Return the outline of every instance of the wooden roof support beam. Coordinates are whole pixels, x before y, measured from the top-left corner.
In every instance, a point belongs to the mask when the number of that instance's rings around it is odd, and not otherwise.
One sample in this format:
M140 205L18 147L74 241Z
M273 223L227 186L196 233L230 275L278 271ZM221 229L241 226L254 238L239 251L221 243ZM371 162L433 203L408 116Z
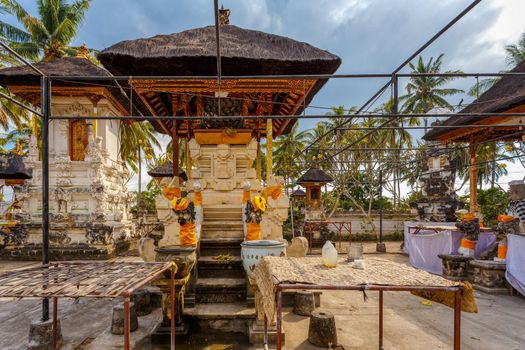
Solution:
M310 85L303 95L297 100L296 104L290 113L290 115L295 115L305 101L306 97L310 94L312 87L316 84L310 84ZM286 119L282 124L278 131L277 130L277 135L281 135L292 120L290 119Z

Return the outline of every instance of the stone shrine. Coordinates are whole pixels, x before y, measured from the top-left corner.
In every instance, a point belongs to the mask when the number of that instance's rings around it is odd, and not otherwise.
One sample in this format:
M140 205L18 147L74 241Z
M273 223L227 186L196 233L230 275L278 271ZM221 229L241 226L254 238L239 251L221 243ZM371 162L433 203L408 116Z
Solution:
M105 259L120 251L129 249L133 231L129 215L130 194L124 184L130 175L119 157L119 137L121 121L115 120L60 119L51 121L49 125L50 245L50 260L85 259ZM42 165L36 136L30 136L28 153L24 158L25 165L33 171L33 178L28 180L21 186L14 186L14 193L21 206L16 214L21 227L26 228L22 240L6 246L0 253L5 259L40 259L42 236L41 222L42 200ZM63 85L58 82L53 85L51 112L53 116L108 116L117 117L128 113L115 94L110 88L77 86L73 84ZM15 67L0 70L0 79L14 94L22 97L37 107L40 103L40 92L39 79L29 67ZM96 66L84 57L57 59L50 62L37 63L38 68L50 75L63 70L73 70L78 75L109 75L106 71Z
M456 173L454 161L450 159L452 155L452 151L438 142L427 142L426 160L421 169L422 173L419 178L422 190L422 198L416 201L411 203L411 207L417 209L420 221L445 222L456 222L455 212L463 206L454 191L455 173Z

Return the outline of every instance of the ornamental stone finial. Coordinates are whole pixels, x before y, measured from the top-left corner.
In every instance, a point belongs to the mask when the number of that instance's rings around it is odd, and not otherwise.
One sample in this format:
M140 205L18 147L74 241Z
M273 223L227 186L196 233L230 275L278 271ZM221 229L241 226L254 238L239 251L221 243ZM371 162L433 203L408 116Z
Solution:
M230 24L229 17L231 13L230 9L224 9L224 7L225 6L221 5L221 9L219 9L219 24L222 25L228 25Z

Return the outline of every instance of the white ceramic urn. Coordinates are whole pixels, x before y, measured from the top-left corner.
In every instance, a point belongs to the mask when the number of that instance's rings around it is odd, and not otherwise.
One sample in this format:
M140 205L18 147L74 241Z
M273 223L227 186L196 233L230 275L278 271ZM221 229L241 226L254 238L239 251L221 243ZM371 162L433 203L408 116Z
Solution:
M252 277L253 272L255 268L261 259L266 256L277 256L279 257L286 256L286 247L285 243L279 241L273 240L254 240L252 241L244 241L241 245L241 255L244 269L248 276L248 277Z

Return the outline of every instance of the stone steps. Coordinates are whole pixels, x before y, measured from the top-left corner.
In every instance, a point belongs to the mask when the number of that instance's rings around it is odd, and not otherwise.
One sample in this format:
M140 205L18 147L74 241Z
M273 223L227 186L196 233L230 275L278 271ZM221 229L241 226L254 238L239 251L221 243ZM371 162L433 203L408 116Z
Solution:
M197 305L193 308L185 310L185 318L200 331L217 332L223 333L228 332L247 334L249 325L256 317L256 313L254 308L246 307L245 303L209 303L207 304L201 304Z
M199 278L245 278L245 273L242 264L242 259L238 256L234 256L232 260L228 261L220 261L214 260L212 256L201 256L198 261L198 274Z
M224 255L228 254L234 256L240 256L241 242L242 244L243 239L242 237L228 238L207 238L203 232L203 236L200 242L200 256L215 256L223 254Z
M204 221L220 221L224 220L237 221L242 221L242 208L238 207L233 209L219 210L220 209L215 210L211 208L203 208L203 215Z
M244 301L246 298L246 278L203 278L199 277L196 283L196 302L201 304L220 303L232 303Z

